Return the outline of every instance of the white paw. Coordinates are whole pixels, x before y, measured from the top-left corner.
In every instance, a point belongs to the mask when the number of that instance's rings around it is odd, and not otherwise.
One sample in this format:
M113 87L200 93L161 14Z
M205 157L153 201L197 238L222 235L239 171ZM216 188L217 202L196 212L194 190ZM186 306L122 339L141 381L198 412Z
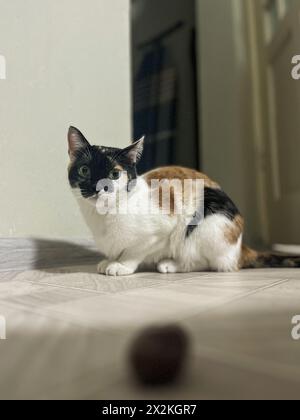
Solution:
M107 267L106 266L105 274L109 276L124 276L133 274L135 270L122 264L118 262L111 262L113 263L109 263Z
M177 265L174 260L163 260L157 264L157 270L161 273L165 274L170 273L176 273L177 271Z
M97 272L100 274L106 274L106 270L109 264L110 264L109 260L105 259L103 260L98 264L97 268Z

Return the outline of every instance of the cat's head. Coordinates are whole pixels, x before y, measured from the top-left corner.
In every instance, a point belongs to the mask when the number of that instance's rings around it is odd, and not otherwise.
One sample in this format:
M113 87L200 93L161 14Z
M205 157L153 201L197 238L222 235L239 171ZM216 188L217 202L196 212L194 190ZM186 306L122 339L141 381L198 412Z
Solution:
M136 166L142 154L143 148L144 138L143 138L123 149L100 146L92 146L78 129L71 126L68 133L68 139L70 163L69 168L69 182L71 187L78 190L83 198L89 199L103 193L112 193L121 188L132 189L137 176Z

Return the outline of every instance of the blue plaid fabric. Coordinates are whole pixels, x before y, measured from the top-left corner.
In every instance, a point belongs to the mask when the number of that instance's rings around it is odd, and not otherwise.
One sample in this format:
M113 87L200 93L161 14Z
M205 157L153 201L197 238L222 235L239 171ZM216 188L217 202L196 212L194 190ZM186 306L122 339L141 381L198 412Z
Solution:
M139 173L143 173L155 167L174 163L173 155L175 145L176 125L177 95L177 77L176 70L169 52L167 48L159 43L147 48L147 50L135 78L134 87L134 138L137 139L146 134L145 148L143 156L138 168Z

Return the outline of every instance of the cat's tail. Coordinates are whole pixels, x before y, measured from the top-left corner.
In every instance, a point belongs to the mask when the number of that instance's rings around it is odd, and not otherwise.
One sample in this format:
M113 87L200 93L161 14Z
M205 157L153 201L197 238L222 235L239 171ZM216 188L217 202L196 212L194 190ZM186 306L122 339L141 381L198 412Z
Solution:
M251 268L300 268L300 256L294 256L273 253L265 252L258 252L251 249L244 245L243 245L241 258L240 265L242 269Z

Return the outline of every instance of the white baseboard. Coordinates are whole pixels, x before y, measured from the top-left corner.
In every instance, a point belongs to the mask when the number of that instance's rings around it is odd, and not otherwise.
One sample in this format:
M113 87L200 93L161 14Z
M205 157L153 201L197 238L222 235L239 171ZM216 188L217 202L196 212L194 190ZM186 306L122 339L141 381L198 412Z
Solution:
M300 255L300 245L296 245L280 244L274 244L272 247L273 251L285 253L295 255Z

